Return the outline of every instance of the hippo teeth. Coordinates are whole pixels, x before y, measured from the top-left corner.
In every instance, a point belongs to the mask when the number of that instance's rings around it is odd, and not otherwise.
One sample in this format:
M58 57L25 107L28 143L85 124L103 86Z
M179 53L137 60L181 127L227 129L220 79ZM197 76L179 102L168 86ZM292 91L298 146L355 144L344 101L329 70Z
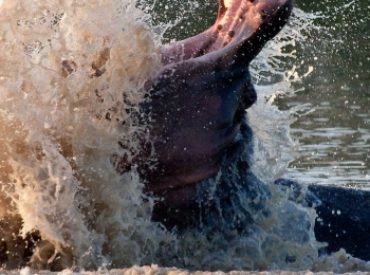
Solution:
M225 8L229 8L231 5L233 0L224 0L224 4Z

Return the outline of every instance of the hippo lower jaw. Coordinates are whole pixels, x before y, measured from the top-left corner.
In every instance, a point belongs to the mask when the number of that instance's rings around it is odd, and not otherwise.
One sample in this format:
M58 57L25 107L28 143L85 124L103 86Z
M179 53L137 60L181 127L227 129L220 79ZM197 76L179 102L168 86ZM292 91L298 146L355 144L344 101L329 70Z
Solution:
M291 0L220 0L218 17L214 25L201 34L165 47L162 52L164 67L153 83L150 92L150 101L143 105L144 112L149 113L150 119L150 133L157 159L156 168L143 171L146 181L145 191L161 197L171 204L185 204L194 198L197 183L216 175L225 161L225 153L231 151L238 155L238 136L240 136L240 126L247 108L255 102L256 94L250 80L248 65L259 52L267 41L276 35L286 23L292 8Z

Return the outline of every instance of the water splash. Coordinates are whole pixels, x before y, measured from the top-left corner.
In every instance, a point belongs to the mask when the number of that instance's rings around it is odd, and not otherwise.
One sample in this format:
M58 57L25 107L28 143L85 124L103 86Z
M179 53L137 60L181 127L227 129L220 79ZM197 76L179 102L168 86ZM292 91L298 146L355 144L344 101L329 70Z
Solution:
M3 1L1 8L1 50L3 54L1 58L0 115L2 153L1 164L2 209L6 209L1 217L4 224L20 219L16 230L24 239L29 235L38 235L44 241L38 242L30 261L37 267L74 265L88 267L96 267L122 261L132 265L142 257L139 247L151 236L138 232L137 223L143 230L147 226L154 227L150 222L151 199L146 199L147 203L142 203L142 186L135 169L120 176L112 164L112 156L116 155L129 160L140 152L138 136L146 130L138 125L131 114L137 112L138 104L145 96L144 85L161 67L156 38L144 22L148 15L136 8L134 1L14 1ZM7 257L10 263L12 257L21 258L24 251L10 251ZM9 251L11 241L7 240L4 244ZM116 249L127 253L113 253ZM139 235L136 239L128 236ZM32 249L25 245L24 250Z
M304 89L300 84L313 70L313 66L309 64L296 64L297 56L297 45L306 39L305 32L315 31L318 27L314 25L314 20L322 16L318 14L308 14L297 8L295 8L289 23L263 50L251 65L251 73L256 84L256 89L258 96L258 101L248 112L251 124L256 136L255 141L255 151L253 165L253 169L256 174L266 182L272 182L282 176L290 162L294 159L296 143L290 138L290 125L295 121L297 117L311 111L310 106L306 105L299 106L285 110L280 110L275 103L282 97L290 97Z
M4 0L0 2L0 49L3 54L0 58L0 170L0 231L1 237L0 262L11 268L27 265L37 268L59 269L70 268L95 269L101 267L124 267L156 263L165 266L175 266L198 270L263 270L284 269L297 270L313 268L318 261L318 246L313 235L315 212L288 200L289 195L270 185L263 186L271 195L265 206L269 215L260 215L261 210L248 207L250 196L243 200L244 210L254 216L255 224L245 229L242 236L235 231L213 232L190 230L180 235L167 231L159 224L150 221L153 199L142 194L143 184L135 168L118 173L114 163L117 157L129 160L141 153L141 139L147 137L145 126L137 124L138 105L146 95L145 85L161 68L159 52L161 37L169 27L178 24L180 18L168 25L154 24L150 15L136 7L144 1L122 0L56 1ZM249 113L257 136L254 172L268 182L279 176L291 157L290 147L289 128L294 111L282 112L270 104L280 91L292 94L291 82L304 77L294 67L286 74L280 58L294 59L294 44L307 27L308 17L302 21L302 11L296 10L297 17L286 30L260 55L253 70L261 100ZM149 4L145 10L152 11L154 6ZM264 75L263 71L275 73Z

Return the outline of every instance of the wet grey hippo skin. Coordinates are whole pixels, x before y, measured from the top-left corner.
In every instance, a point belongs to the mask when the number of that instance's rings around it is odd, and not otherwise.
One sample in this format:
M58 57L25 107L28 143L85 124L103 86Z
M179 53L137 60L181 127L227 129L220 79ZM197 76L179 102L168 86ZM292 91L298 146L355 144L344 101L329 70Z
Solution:
M293 181L284 179L280 179L275 182L282 190L292 192L293 196L289 199L293 201L306 206L315 208L317 215L315 226L314 228L315 236L318 241L327 243L328 245L320 250L320 253L325 254L338 251L343 248L351 255L370 262L370 190L365 190L339 187L335 186L316 185L312 184L307 187L308 192L304 191L303 186Z
M149 100L142 106L150 121L149 128L156 155L155 166L139 165L139 169L146 181L146 192L162 198L155 206L153 213L153 220L162 222L167 228L176 228L180 231L191 227L210 232L218 231L237 230L241 235L253 223L253 215L269 215L264 203L270 198L269 190L249 169L250 156L252 155L252 131L248 126L245 110L255 102L256 94L250 79L248 68L250 62L259 52L267 41L274 37L286 23L291 12L292 6L291 0L219 0L219 13L215 24L201 34L167 46L163 50L163 58L164 68L152 85ZM344 248L350 253L359 258L370 260L370 238L368 233L370 229L370 192L312 185L304 196L296 196L304 199L298 203L317 209L318 217L315 227L316 239L330 244L321 252L328 253ZM282 188L289 188L298 194L301 189L300 184L287 180L280 180L275 183ZM336 214L336 210L341 210L341 215Z
M256 94L250 79L248 68L249 64L260 51L266 42L275 36L286 23L291 12L292 5L290 0L220 0L219 11L215 24L201 34L165 47L162 52L164 68L153 82L147 103L142 105L143 111L149 115L149 125L150 139L153 143L156 158L154 167L141 169L146 181L146 192L162 197L173 205L185 203L194 198L196 184L217 174L223 165L227 165L225 157L231 149L236 154L241 151L241 127L245 114L245 110L255 102Z

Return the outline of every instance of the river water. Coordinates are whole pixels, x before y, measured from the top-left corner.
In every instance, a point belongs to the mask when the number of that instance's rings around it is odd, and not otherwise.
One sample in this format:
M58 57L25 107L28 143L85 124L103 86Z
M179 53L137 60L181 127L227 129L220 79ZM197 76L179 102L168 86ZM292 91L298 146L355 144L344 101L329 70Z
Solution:
M271 188L271 200L265 204L270 214L266 217L246 203L245 210L255 218L255 224L245 229L242 237L234 232L208 232L190 231L179 236L150 220L154 199L143 194L143 183L134 169L120 175L112 165L117 157L131 158L140 153L138 136L145 136L146 129L137 124L131 115L145 96L145 82L156 75L161 66L158 48L164 43L193 35L212 23L218 10L216 1L95 0L83 1L0 0L0 49L4 54L0 59L0 179L1 186L0 201L0 262L10 269L28 265L41 269L61 269L73 267L77 269L116 268L155 264L192 270L331 270L342 271L368 268L368 264L351 258L342 251L331 257L319 258L317 251L320 246L313 236L314 211L287 201L288 195ZM248 110L250 123L255 132L255 152L252 171L268 184L279 177L294 178L301 182L366 187L370 168L369 153L370 148L369 111L370 29L368 1L321 1L317 3L301 0L296 2L291 22L264 50L251 65L251 71L259 97L257 104ZM31 252L28 245L34 243L35 249Z
M310 110L309 114L299 117L291 127L291 135L298 141L297 156L290 166L287 175L302 179L302 174L305 181L317 183L368 187L370 180L370 30L370 1L297 1L297 5L310 12L318 13L323 17L314 23L322 27L317 31L307 34L307 40L299 46L297 63L302 67L312 65L313 72L300 83L304 90L289 98L282 99L279 105L283 108L289 108L305 104Z

